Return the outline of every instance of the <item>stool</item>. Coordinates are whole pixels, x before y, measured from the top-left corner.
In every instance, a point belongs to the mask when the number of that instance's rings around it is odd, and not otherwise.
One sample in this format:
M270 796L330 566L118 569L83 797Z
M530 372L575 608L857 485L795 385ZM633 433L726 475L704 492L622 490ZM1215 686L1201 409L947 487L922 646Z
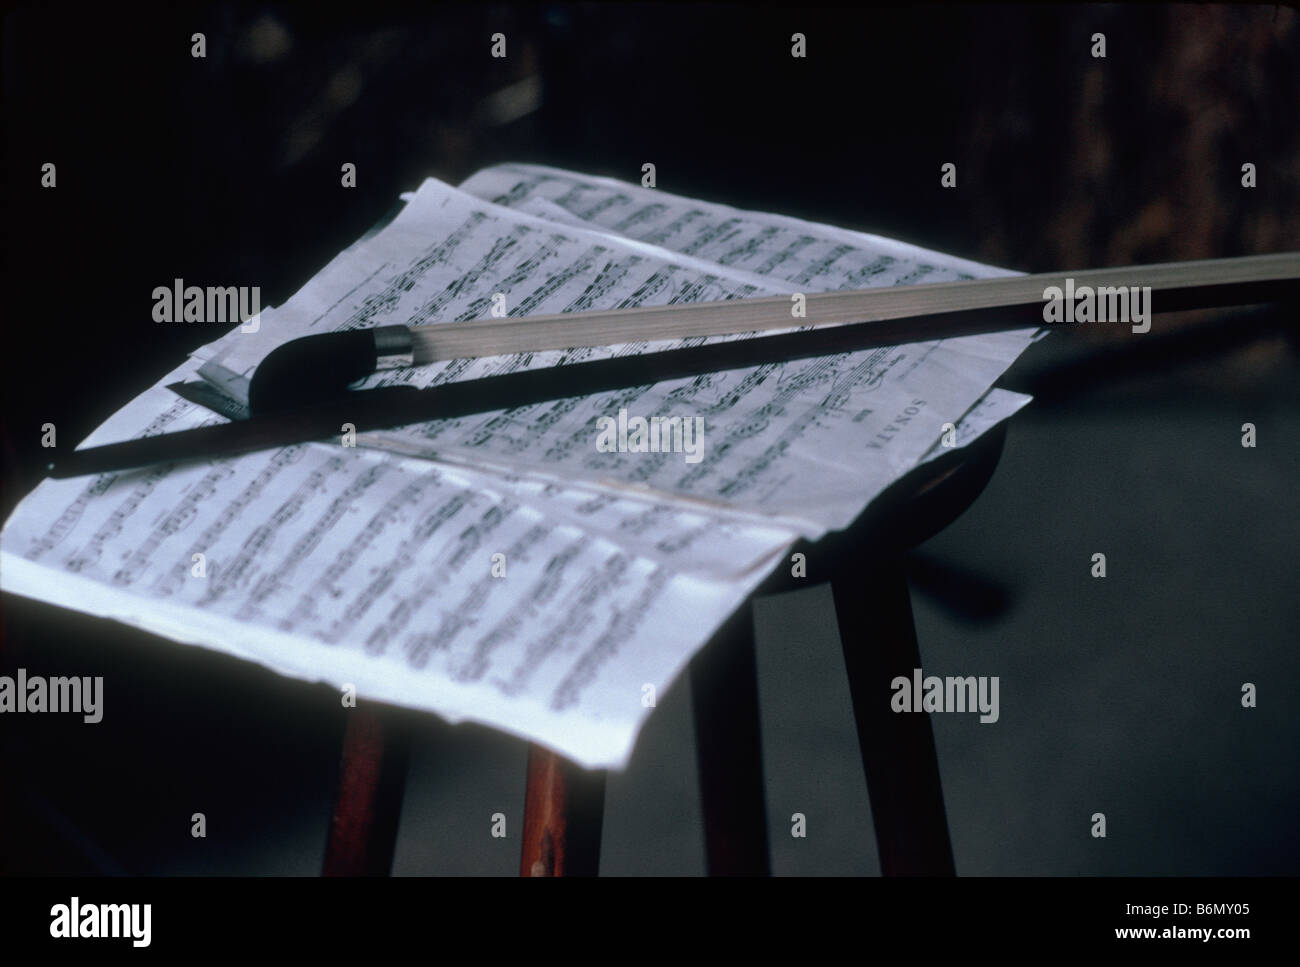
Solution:
M994 472L1006 438L1003 424L969 445L914 469L882 493L848 529L794 549L806 555L811 577L820 570L831 585L883 875L952 876L955 871L929 714L893 714L889 707L890 681L921 666L903 562L904 552L950 525L979 496ZM689 663L708 875L767 875L770 871L762 768L751 598ZM324 875L385 875L390 873L407 765L409 726L403 710L370 704L348 710L336 799L323 868ZM539 745L529 746L520 875L567 876L597 874L604 804L605 771L584 769ZM754 592L756 596L808 585L781 566Z

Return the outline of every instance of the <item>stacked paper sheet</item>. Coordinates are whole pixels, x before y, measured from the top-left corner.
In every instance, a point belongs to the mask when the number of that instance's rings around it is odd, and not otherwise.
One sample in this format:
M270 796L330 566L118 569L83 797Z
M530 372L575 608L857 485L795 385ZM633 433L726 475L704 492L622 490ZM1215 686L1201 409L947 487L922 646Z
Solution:
M544 744L590 767L623 766L646 716L643 685L661 692L801 537L813 538L848 524L875 496L919 462L936 456L944 423L955 423L962 446L1022 406L1029 398L989 388L1033 337L1020 331L884 348L747 369L357 436L357 447L315 442L237 458L42 483L17 509L0 535L0 587L258 662L287 675L355 687L358 695L488 724ZM1009 273L885 239L537 166L504 165L479 173L458 189L429 179L388 226L346 249L284 305L263 312L256 332L233 330L109 419L86 443L97 444L224 419L174 395L165 384L199 375L237 399L258 361L286 339L314 332L392 324L446 324L488 316L500 304L513 316L959 279ZM664 347L642 344L447 362L378 374L366 383L427 385ZM597 446L599 419L620 414L704 420L698 452L623 452Z

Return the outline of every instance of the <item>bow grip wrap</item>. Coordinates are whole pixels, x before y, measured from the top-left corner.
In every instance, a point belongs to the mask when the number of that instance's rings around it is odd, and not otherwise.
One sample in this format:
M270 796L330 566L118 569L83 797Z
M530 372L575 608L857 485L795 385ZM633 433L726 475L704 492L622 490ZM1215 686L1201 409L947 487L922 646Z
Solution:
M257 367L249 385L249 403L251 412L256 415L286 410L337 398L352 384L373 374L379 367L413 364L413 340L406 326L385 326L376 328L317 334L294 339L274 349Z

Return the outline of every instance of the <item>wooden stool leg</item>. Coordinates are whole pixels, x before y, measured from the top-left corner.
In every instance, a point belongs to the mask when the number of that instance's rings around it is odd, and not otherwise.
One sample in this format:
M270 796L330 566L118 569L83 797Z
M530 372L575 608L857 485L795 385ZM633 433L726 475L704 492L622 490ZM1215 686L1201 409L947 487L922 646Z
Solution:
M712 876L767 876L770 868L762 763L752 603L746 603L691 662L690 669L698 771L705 831L707 873Z
M529 747L520 876L594 876L598 874L606 775L605 770L587 770L536 744Z
M886 876L909 875L952 876L955 870L943 801L935 743L928 712L894 713L890 707L892 678L911 675L921 664L902 560L894 559L868 569L850 569L831 581L863 764L867 780L883 872Z
M346 710L347 722L345 731L338 787L322 871L324 876L387 876L391 871L409 756L409 733L404 722L397 721L391 711L362 706Z

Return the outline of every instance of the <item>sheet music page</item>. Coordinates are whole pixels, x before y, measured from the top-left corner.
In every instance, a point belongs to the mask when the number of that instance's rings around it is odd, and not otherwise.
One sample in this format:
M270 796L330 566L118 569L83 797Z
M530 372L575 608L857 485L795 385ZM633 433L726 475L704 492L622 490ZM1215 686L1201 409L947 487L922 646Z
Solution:
M641 705L645 683L662 693L691 656L766 575L794 538L787 532L727 526L612 497L602 505L561 507L563 495L547 495L536 510L483 485L484 478L372 450L312 443L229 459L42 483L16 510L0 535L0 584L8 591L122 621L168 638L236 655L294 677L356 687L358 696L433 711L452 721L475 720L545 744L587 766L622 767L650 709ZM191 362L128 405L91 436L90 443L178 430L219 419L164 389L164 383L195 375ZM712 579L701 575L729 553L751 566L740 575Z
M714 259L719 269L734 264L762 276L773 276L789 281L829 276L836 283L825 290L920 281L938 269L957 273L956 278L992 277L1018 274L880 236L763 212L747 211L644 188L621 181L543 166L509 163L482 170L462 183L459 190L554 222L650 242L673 251ZM1030 396L996 388L989 390L955 424L955 448L965 446L1033 400ZM1028 343L1047 333L1041 329L1037 333L985 334L945 340L981 352L997 354L1010 365ZM940 457L948 449L937 441L921 462ZM838 261L842 264L839 274L828 271ZM863 258L871 258L864 279ZM821 285L810 285L808 291L823 291Z
M549 746L587 766L623 766L649 710L641 700L646 683L662 692L693 654L781 560L795 539L848 521L883 487L936 449L941 414L961 425L963 443L1015 410L1026 398L983 393L1005 365L995 346L969 358L926 344L732 372L420 426L372 440L387 450L310 443L234 458L42 483L16 510L0 534L0 587L16 593L122 621L181 642L223 651L299 678L355 687L359 696L485 723ZM572 213L559 222L493 204L429 180L390 226L346 249L284 305L262 313L258 332L233 331L111 417L82 446L187 428L224 419L175 396L164 384L195 377L202 362L218 359L237 380L283 339L310 332L411 321L447 322L487 316L494 295L502 292L513 315L795 292L791 282L586 227ZM622 408L638 416L701 414L707 423L698 462L681 452L599 452L594 419ZM644 350L637 345L438 364L378 375L370 385L406 381L422 385ZM532 200L541 213L560 208L550 199ZM927 397L917 397L919 372L926 376ZM932 427L905 409L925 409Z
M735 370L609 393L418 425L367 436L369 442L468 466L628 488L698 501L765 518L812 538L848 524L874 496L913 466L940 437L944 422L956 422L979 400L1033 334L1025 332L898 346ZM222 364L245 375L281 340L307 333L397 322L434 323L488 317L494 294L501 293L511 316L798 292L794 283L571 225L559 225L478 199L429 179L390 227L348 251L352 266L337 260L276 312L276 325L250 335L234 333ZM644 419L703 418L705 431L699 460L686 465L679 453L601 452L596 449L598 420L621 412ZM377 375L364 385L404 382L422 386L673 345L641 344L453 361ZM971 264L907 268L898 258L865 252L819 261L816 275L804 269L791 277L809 290L833 277L846 285L962 277Z

